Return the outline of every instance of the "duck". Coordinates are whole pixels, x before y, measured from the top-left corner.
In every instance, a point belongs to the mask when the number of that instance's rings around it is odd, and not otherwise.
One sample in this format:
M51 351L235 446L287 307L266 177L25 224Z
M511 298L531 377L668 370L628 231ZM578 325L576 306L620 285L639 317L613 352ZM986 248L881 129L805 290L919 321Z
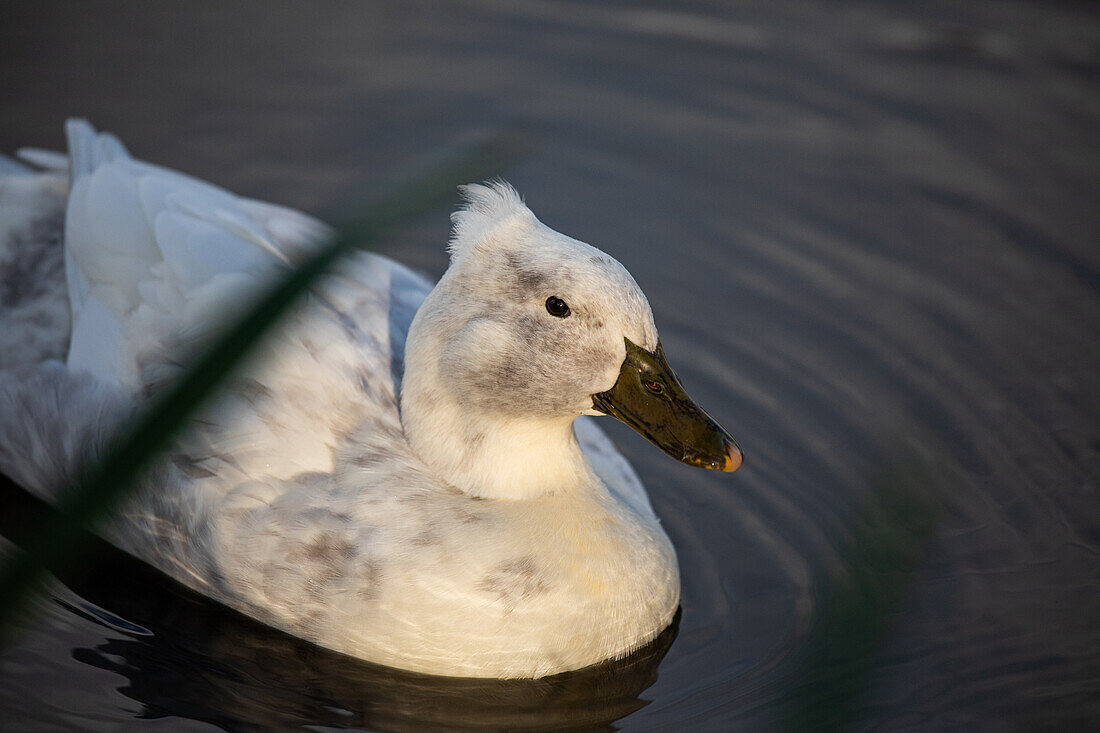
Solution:
M612 415L685 465L730 472L744 461L738 442L690 397L666 360L647 298L626 269L609 254L540 223L511 185L496 181L461 187L462 203L452 216L448 268L436 284L394 260L366 251L350 256L270 331L143 480L140 488L99 531L108 541L200 593L291 635L369 662L432 675L491 678L539 678L622 657L650 642L671 623L681 601L677 555L635 471L594 421ZM116 137L76 118L66 123L68 153L26 149L0 163L0 332L0 471L37 496L55 502L122 424L170 384L234 314L332 236L328 226L300 211L240 196L194 177L135 159Z

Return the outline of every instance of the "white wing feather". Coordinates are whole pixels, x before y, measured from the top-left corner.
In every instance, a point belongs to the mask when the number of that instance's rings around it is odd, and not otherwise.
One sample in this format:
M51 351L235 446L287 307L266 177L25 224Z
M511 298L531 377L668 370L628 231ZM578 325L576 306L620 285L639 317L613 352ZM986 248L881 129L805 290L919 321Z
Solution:
M286 252L298 256L315 248L328 234L325 226L298 212L237 197L228 191L179 173L134 160L114 136L97 132L84 120L72 120L66 128L69 139L72 186L66 220L66 266L73 318L73 332L68 361L69 368L116 380L136 391L143 386L138 360L142 354L164 348L166 324L179 321L178 307L204 316L224 305L228 282L240 287L256 286L270 278L272 270L291 261ZM198 323L183 323L183 330L202 331ZM221 287L206 287L221 277Z

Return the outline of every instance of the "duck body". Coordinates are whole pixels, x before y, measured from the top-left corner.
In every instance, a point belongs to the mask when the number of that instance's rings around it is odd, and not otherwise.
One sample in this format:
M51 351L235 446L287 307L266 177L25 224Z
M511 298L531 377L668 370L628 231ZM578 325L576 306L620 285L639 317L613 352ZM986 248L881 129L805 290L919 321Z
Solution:
M146 478L142 487L101 532L108 540L185 584L256 619L326 647L374 662L426 673L483 677L540 677L624 655L653 639L672 621L681 590L675 553L632 469L588 416L599 414L591 396L614 386L633 343L660 352L648 304L622 266L599 251L543 227L508 186L470 187L451 243L452 265L437 287L381 255L357 254L321 283L269 335ZM0 320L5 355L0 363L0 470L40 496L55 501L119 426L186 366L225 319L235 317L256 293L326 239L326 227L299 212L241 198L187 176L133 160L116 139L70 120L68 159L31 152L42 173L7 162L0 170L0 269L31 257L38 283L5 291ZM561 288L574 307L565 319L547 312Z

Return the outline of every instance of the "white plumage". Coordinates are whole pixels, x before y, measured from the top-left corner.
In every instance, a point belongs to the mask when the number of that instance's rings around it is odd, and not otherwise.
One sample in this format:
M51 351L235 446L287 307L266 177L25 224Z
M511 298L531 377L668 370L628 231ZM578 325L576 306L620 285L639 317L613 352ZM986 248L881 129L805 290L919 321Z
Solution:
M106 538L186 584L271 625L347 654L416 671L465 676L543 676L625 654L653 638L671 621L680 597L676 557L633 471L593 423L592 394L612 388L624 359L624 338L653 351L658 339L647 301L625 270L608 255L542 226L509 186L468 186L468 204L456 215L451 266L436 288L398 263L372 254L354 256L278 326L104 532ZM31 255L43 264L40 287L10 295L0 317L6 355L0 365L0 469L34 492L55 499L80 461L89 460L121 419L181 369L224 319L238 316L253 293L324 239L327 228L301 213L244 198L183 175L134 160L116 139L75 120L68 124L71 177L46 153L26 157L55 169L37 173L8 161L0 169L0 269ZM561 296L573 310L569 319L552 318L543 306L548 295ZM33 234L58 228L64 205L64 278L56 242Z

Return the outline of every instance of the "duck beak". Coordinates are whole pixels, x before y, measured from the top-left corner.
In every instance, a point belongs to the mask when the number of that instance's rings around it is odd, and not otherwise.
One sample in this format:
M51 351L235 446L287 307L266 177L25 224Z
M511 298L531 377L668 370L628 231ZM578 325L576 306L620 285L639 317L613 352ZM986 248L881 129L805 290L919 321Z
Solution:
M742 466L743 454L733 437L689 397L679 379L666 362L659 342L654 353L650 353L626 339L626 356L616 383L607 391L593 395L594 409L614 417L628 425L675 459L694 466L731 472Z

